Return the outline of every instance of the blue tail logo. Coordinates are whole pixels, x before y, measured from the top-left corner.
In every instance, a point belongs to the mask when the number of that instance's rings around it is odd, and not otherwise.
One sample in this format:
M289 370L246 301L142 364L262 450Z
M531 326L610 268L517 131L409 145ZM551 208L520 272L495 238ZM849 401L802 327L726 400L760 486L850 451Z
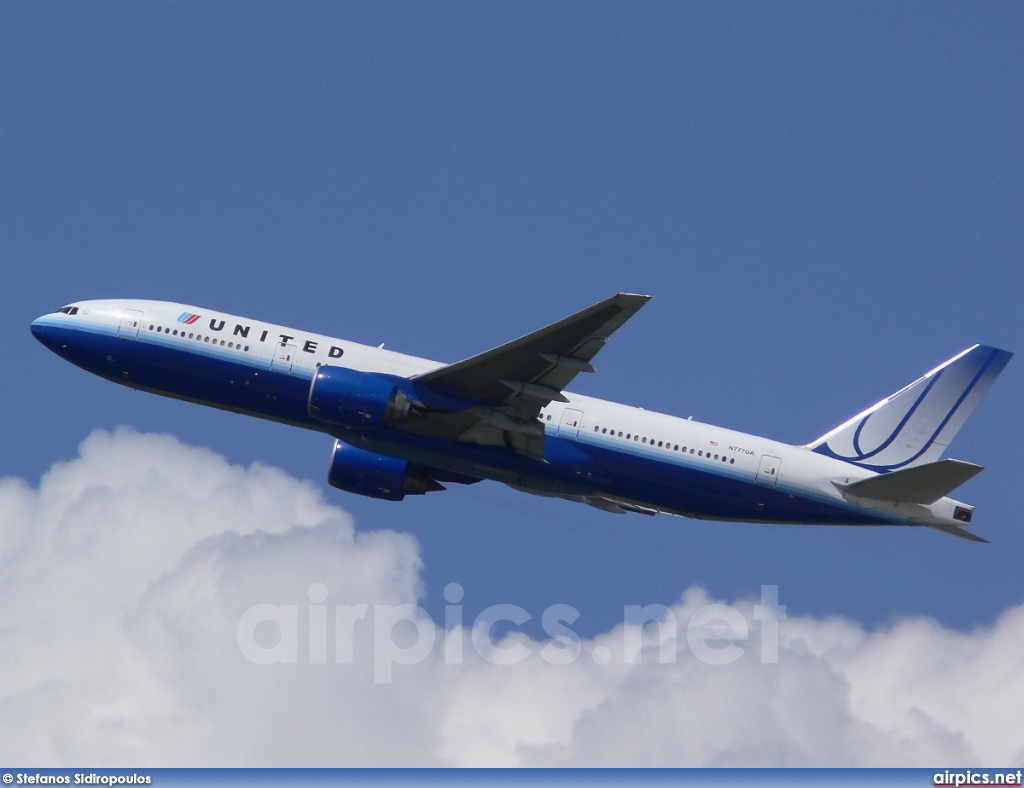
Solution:
M1013 355L1007 351L992 347L976 345L959 354L899 391L819 438L807 446L815 451L879 473L936 462Z

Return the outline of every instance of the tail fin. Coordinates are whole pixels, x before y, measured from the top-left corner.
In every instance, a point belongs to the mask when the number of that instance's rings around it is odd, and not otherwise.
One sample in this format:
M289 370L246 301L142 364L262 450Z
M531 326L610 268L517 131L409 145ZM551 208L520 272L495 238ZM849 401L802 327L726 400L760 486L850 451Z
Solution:
M837 458L880 473L936 462L1013 355L1007 351L983 345L975 345L952 358L914 382L807 445L818 453Z

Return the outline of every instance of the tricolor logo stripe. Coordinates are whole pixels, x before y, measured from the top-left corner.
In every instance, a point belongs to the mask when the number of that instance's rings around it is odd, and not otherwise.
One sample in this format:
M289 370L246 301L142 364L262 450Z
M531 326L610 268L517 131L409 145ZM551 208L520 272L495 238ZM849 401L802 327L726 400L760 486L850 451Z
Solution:
M193 324L200 319L201 315L184 312L177 317L177 322L182 323L189 325Z

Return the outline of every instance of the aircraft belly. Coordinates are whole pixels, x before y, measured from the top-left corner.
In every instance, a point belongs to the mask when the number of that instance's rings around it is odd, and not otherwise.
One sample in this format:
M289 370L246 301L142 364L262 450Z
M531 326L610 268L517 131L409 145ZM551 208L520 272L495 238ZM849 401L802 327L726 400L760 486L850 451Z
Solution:
M539 462L500 446L489 446L415 434L393 428L363 433L330 427L310 417L306 409L309 379L300 375L270 372L266 360L254 354L242 355L236 363L227 352L218 357L150 342L133 342L98 333L83 341L82 332L76 332L75 351L65 354L66 359L89 371L116 382L170 396L324 432L370 449L427 465L551 494L572 496L607 495L641 503L668 512L701 518L786 523L848 524L887 524L892 522L851 509L757 485L739 473L716 467L714 472L668 458L659 459L606 446L561 439L552 431L546 435L545 462Z
M236 361L226 357L214 357L147 342L133 342L99 334L90 334L86 341L78 331L74 353L64 357L84 369L114 382L176 398L325 432L325 426L309 417L306 407L310 380L295 376L274 373L253 363L263 361L253 357L243 357Z
M770 489L734 475L727 475L668 461L658 461L603 449L596 449L603 454L601 462L615 482L605 491L609 494L643 502L664 510L699 518L765 522L832 524L881 524L890 522L846 507L806 498L777 489Z

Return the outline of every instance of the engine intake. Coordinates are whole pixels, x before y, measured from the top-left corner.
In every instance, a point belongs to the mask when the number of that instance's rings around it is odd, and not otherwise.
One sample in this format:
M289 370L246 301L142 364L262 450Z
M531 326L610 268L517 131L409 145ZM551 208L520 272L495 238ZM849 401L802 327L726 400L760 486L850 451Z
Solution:
M308 413L315 418L332 424L361 429L380 429L389 424L400 423L408 418L412 405L407 395L400 391L394 381L375 375L343 367L325 365L318 368L311 384L308 400Z
M444 490L444 487L410 462L364 450L336 439L328 478L329 484L338 489L374 498L400 502L406 495L421 495L431 491Z

